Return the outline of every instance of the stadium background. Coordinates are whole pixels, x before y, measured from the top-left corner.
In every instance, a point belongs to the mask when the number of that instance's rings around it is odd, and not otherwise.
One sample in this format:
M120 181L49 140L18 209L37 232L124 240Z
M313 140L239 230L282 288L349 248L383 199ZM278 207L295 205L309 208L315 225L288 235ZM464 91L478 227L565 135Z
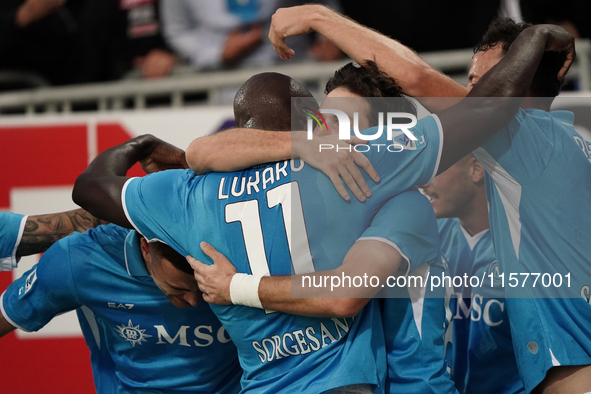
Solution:
M0 94L0 209L26 214L39 214L76 208L69 197L75 178L98 153L137 135L151 133L180 147L185 147L195 138L215 132L230 125L233 117L227 94L253 74L271 70L282 72L307 83L320 99L324 84L334 71L348 60L328 63L304 62L257 68L197 73L189 66L176 66L172 76L154 81L141 80L132 71L124 82L106 82L98 84L63 87L47 87ZM0 340L0 371L1 393L94 393L88 350L85 345L74 312L59 317L37 333L15 332ZM565 93L566 101L558 105L564 106L576 103L577 130L591 140L591 56L591 46L588 40L578 41L578 61L571 72L572 86L577 91ZM471 49L458 49L434 51L432 47L415 44L417 48L430 51L423 56L435 67L454 76L463 85L471 56ZM39 260L39 256L22 258L18 270L0 273L0 289L4 289ZM371 15L357 10L358 20L368 24ZM455 44L454 48L469 46L464 40L446 40ZM134 167L129 174L141 176L140 167ZM373 22L378 29L385 21L377 20ZM351 2L343 1L345 8L351 10ZM469 37L471 43L477 40Z

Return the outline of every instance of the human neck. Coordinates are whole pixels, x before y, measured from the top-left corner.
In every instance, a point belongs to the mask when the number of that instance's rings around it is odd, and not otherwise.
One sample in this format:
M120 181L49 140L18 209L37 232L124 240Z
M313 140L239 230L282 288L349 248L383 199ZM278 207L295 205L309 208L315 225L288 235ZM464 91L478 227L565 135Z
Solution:
M550 111L551 105L554 98L528 96L524 100L520 107L524 109L529 108L537 109L545 111Z
M470 236L473 236L485 230L490 228L488 213L488 209L486 199L486 195L484 191L484 187L482 187L482 191L476 194L476 196L463 215L459 217L460 223Z

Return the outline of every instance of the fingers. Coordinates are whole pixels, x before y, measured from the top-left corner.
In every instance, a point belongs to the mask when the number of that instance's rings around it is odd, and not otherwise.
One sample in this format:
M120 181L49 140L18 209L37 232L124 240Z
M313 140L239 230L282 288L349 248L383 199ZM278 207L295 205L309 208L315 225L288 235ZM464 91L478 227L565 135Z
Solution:
M569 70L574 61L576 57L576 53L574 49L573 49L567 53L565 61L558 73L558 79L562 81Z
M285 36L277 31L274 21L270 28L268 37L273 46L275 50L279 55L283 59L289 59L296 54L285 42ZM275 14L272 19L275 20Z
M364 145L368 143L367 141L360 138L354 135L350 135L352 136L347 140L343 140L346 142L352 145Z
M332 173L327 173L336 190L343 199L347 201L350 201L350 197L339 176L338 173L330 172Z
M191 266L194 270L199 270L204 264L196 259L189 255L187 255L186 258L187 261Z
M217 260L224 257L221 253L216 250L213 246L205 242L201 242L200 246L203 252L214 261L214 265L216 261Z
M368 187L360 172L354 163L355 162L347 162L340 170L340 174L343 180L343 181L359 201L364 202L366 201L366 197L365 193L366 191L371 195Z
M368 158L359 152L354 152L354 160L357 165L367 173L374 182L380 182L380 177ZM364 184L366 182L363 180Z

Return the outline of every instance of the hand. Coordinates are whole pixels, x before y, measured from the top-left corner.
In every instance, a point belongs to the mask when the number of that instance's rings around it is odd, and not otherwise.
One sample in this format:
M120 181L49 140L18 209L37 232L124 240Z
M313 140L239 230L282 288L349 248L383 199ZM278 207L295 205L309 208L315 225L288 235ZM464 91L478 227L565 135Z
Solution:
M363 154L352 149L351 144L365 144L364 140L354 137L347 141L339 140L336 135L331 135L315 137L314 140L307 140L304 133L300 134L294 134L293 143L294 157L298 157L311 166L320 170L328 176L343 199L349 201L350 197L343 183L343 181L359 201L363 202L372 194L358 167L364 170L375 182L379 182L379 176L369 160Z
M245 31L245 30L239 28L233 31L229 34L222 55L222 60L224 64L229 65L239 60L243 57L247 55L259 46L262 42L262 29L258 24Z
M140 61L138 65L142 70L142 76L145 78L158 78L167 76L174 65L177 62L177 58L172 54L166 51L159 49L153 49Z
M316 59L320 61L327 62L336 61L343 58L344 53L335 45L324 37L320 36L314 42L310 50L310 54Z
M24 28L54 12L64 4L66 0L28 0L20 6L15 17L15 24L20 28Z
M568 32L564 27L548 24L546 25L538 25L544 30L547 35L546 51L557 52L564 52L565 56L565 60L561 68L558 73L558 79L562 81L574 61L576 57L575 44L574 36Z
M141 168L148 174L170 169L189 169L185 156L185 152L181 149L154 137L154 141L155 147L149 156L140 161Z
M289 59L296 54L285 42L285 38L292 36L296 36L312 32L312 29L309 23L314 12L320 8L325 8L322 6L312 4L310 5L297 6L288 8L279 8L272 17L272 21L269 32L269 38L274 48L282 59Z
M236 269L224 255L220 253L212 246L202 241L201 246L203 252L213 260L214 264L210 265L205 264L197 260L190 256L185 257L195 271L194 275L203 294L203 298L206 302L218 305L228 305L232 304L230 294L230 284L233 276L237 273Z

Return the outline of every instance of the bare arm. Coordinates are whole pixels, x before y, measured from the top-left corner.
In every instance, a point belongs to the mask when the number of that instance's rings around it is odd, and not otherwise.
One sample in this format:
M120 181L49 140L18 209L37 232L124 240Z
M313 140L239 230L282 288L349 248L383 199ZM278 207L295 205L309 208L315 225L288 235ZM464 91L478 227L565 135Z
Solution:
M565 62L558 75L563 78L575 57L574 38L563 28L553 25L536 25L523 31L514 42L505 56L478 81L466 99L453 107L438 113L445 136L441 160L438 173L442 172L478 147L511 121L520 106L523 97L528 95L529 87L545 51L565 52Z
M16 329L16 328L9 323L6 319L3 314L0 313L0 338L3 337Z
M77 178L73 192L73 201L96 216L123 227L132 228L125 214L121 197L123 187L128 179L126 173L135 163L140 162L147 173L174 168L187 168L184 151L169 144L151 135L143 135L130 140L122 144L107 150L98 155L83 173Z
M258 289L258 294L264 308L299 315L318 317L344 317L356 315L377 292L378 288L369 286L355 287L340 287L331 289L329 280L328 287L301 287L303 276L317 277L316 283L325 276L341 277L343 274L351 277L358 276L377 276L383 284L387 277L396 273L403 259L397 250L382 242L371 240L362 240L355 243L348 252L341 266L334 270L318 272L307 275L262 277ZM235 267L221 254L210 245L203 244L203 251L215 261L211 267L188 256L188 260L195 270L195 276L203 293L204 300L216 304L231 304L230 285L232 278L236 272ZM307 298L296 298L304 293ZM297 288L293 288L294 283Z
M17 257L25 256L44 252L54 243L60 239L76 231L83 232L90 228L93 228L106 223L82 209L64 212L51 214L28 216L21 240L17 249Z
M189 167L198 174L202 174L213 171L220 172L229 172L249 168L255 165L291 159L292 154L291 147L292 135L288 132L281 132L252 129L236 128L217 133L213 135L199 138L193 141L186 150L186 157Z
M358 23L322 5L306 5L295 7L278 9L273 17L269 37L276 50L282 58L288 59L296 53L285 44L285 37L299 35L315 31L321 34L361 65L367 60L373 60L379 68L395 79L405 94L418 98L425 107L433 111L441 110L450 104L441 100L430 100L431 97L464 97L468 93L467 89L443 74L435 70L411 49L396 41Z
M307 140L305 131L282 132L254 129L236 128L194 140L187 149L186 157L189 167L198 174L214 171L220 172L237 171L257 165L294 158L300 158L313 167L323 172L328 176L338 192L346 200L350 200L345 184L360 202L371 196L371 192L361 173L359 168L366 172L376 183L380 178L368 159L361 152L349 151L350 145L345 141L341 141L335 136L330 136L317 137L313 140ZM323 144L340 145L345 149L320 153L319 148Z

